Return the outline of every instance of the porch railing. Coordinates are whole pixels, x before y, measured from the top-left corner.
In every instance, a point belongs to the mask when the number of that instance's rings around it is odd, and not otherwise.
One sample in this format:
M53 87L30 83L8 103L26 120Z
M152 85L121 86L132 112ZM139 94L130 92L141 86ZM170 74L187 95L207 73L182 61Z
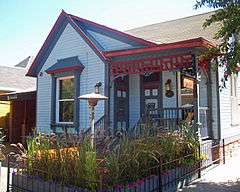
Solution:
M154 133L155 133L159 131L172 131L179 130L179 126L181 122L185 121L191 124L193 122L194 118L194 108L192 107L180 107L178 108L168 108L148 109L146 112L140 119L134 128L134 131L136 135L142 134L144 127L149 126L151 126L150 130ZM200 129L201 137L206 139L209 135L209 130L208 111L209 111L207 107L200 107L199 109L200 117L199 122L200 120Z
M193 107L180 107L178 108L164 108L152 109L148 109L146 113L146 117L150 117L151 120L153 125L158 127L161 129L171 131L177 130L180 123L184 120L188 121L190 124L193 119L193 111L194 111Z

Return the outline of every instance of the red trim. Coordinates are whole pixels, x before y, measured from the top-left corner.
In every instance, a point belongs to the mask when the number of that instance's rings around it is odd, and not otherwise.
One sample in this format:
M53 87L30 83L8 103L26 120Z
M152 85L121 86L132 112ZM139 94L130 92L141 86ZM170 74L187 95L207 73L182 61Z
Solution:
M29 76L35 76L33 73L33 69L36 67L37 63L37 62L43 51L49 44L49 42L50 42L54 32L56 31L58 26L64 17L66 17L67 18L69 22L74 28L86 41L91 47L92 48L93 48L95 52L101 59L105 61L107 60L103 53L96 47L93 43L83 32L78 26L66 12L62 11L54 25L47 37L42 46L40 50L34 60L26 75Z
M47 47L51 38L53 34L56 30L56 29L64 17L65 13L63 10L62 11L58 18L54 24L50 32L44 42L33 62L30 67L26 75L27 76L31 76L35 77L34 76L32 72L36 65L37 65L37 61L45 48Z
M193 39L187 40L171 43L158 45L158 46L145 48L126 50L114 51L106 52L104 53L106 57L110 58L111 57L120 56L131 55L135 54L153 52L167 50L176 49L189 48L193 48L200 47L207 48L214 47L215 45L203 38L197 38Z
M48 74L53 74L60 73L68 71L81 70L82 72L83 68L84 67L77 66L73 66L71 67L67 67L59 69L51 70L47 71Z
M69 14L72 17L77 20L88 23L89 24L97 27L114 33L121 36L125 36L127 38L131 40L136 41L140 43L150 47L157 46L157 44L143 39L141 38L135 37L126 33L119 31L115 29L110 28L106 26L93 22L79 17Z
M167 71L178 70L183 68L187 68L192 66L192 55L190 54L177 54L179 55L164 56L158 57L154 57L142 59L124 61L112 62L110 65L110 71L112 76L120 75L133 74L143 74L147 72L156 72Z
M73 20L69 14L66 14L67 17L71 23L74 27L75 29L87 42L96 52L96 53L99 57L105 61L106 60L107 60L105 56L94 44L84 33L81 29Z

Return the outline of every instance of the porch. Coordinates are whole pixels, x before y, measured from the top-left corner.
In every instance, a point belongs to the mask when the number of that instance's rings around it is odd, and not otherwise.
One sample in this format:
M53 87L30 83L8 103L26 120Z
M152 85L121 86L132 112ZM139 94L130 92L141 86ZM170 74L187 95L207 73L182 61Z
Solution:
M184 49L180 49L146 51L134 51L126 53L124 51L119 53L114 52L107 55L111 58L110 66L109 83L109 103L108 110L109 118L107 119L110 128L113 132L122 131L141 133L141 127L145 127L149 120L150 120L153 131L171 131L178 130L181 123L185 121L193 125L196 130L200 132L202 140L203 139L212 137L212 111L211 107L212 103L212 92L210 80L212 71L210 67L205 62L201 62L198 58L199 53L202 48L198 49L194 48L189 49Z

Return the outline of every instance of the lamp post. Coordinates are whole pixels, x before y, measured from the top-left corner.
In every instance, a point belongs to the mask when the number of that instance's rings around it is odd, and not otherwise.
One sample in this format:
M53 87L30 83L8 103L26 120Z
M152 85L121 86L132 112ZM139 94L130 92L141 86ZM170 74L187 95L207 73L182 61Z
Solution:
M78 99L87 100L88 102L89 107L90 111L90 115L89 113L90 118L90 122L91 136L91 144L93 147L95 131L94 128L94 109L98 102L98 101L102 100L106 100L109 98L105 96L100 94L100 92L99 88L100 88L102 84L101 82L97 82L95 86L95 92L88 94L86 94L78 97L80 98Z

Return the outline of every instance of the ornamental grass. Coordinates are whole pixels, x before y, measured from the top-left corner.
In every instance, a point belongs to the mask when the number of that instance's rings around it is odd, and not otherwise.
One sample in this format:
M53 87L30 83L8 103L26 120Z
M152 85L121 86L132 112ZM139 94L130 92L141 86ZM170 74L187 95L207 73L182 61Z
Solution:
M79 187L93 191L102 188L110 188L118 186L125 186L132 182L140 181L144 178L156 173L156 167L170 161L175 162L169 166L163 166L161 171L166 171L178 167L190 165L199 160L198 151L199 144L197 135L193 131L192 127L185 123L181 127L180 131L168 133L163 133L152 136L146 134L136 138L130 138L126 136L117 137L107 137L96 140L94 147L92 147L89 137L85 137L64 135L60 136L39 134L27 139L27 146L26 150L21 144L11 145L19 149L19 153L14 155L17 161L22 163L22 173L34 176L38 176L42 179L62 183L60 184ZM187 155L187 158L182 159L180 158Z

